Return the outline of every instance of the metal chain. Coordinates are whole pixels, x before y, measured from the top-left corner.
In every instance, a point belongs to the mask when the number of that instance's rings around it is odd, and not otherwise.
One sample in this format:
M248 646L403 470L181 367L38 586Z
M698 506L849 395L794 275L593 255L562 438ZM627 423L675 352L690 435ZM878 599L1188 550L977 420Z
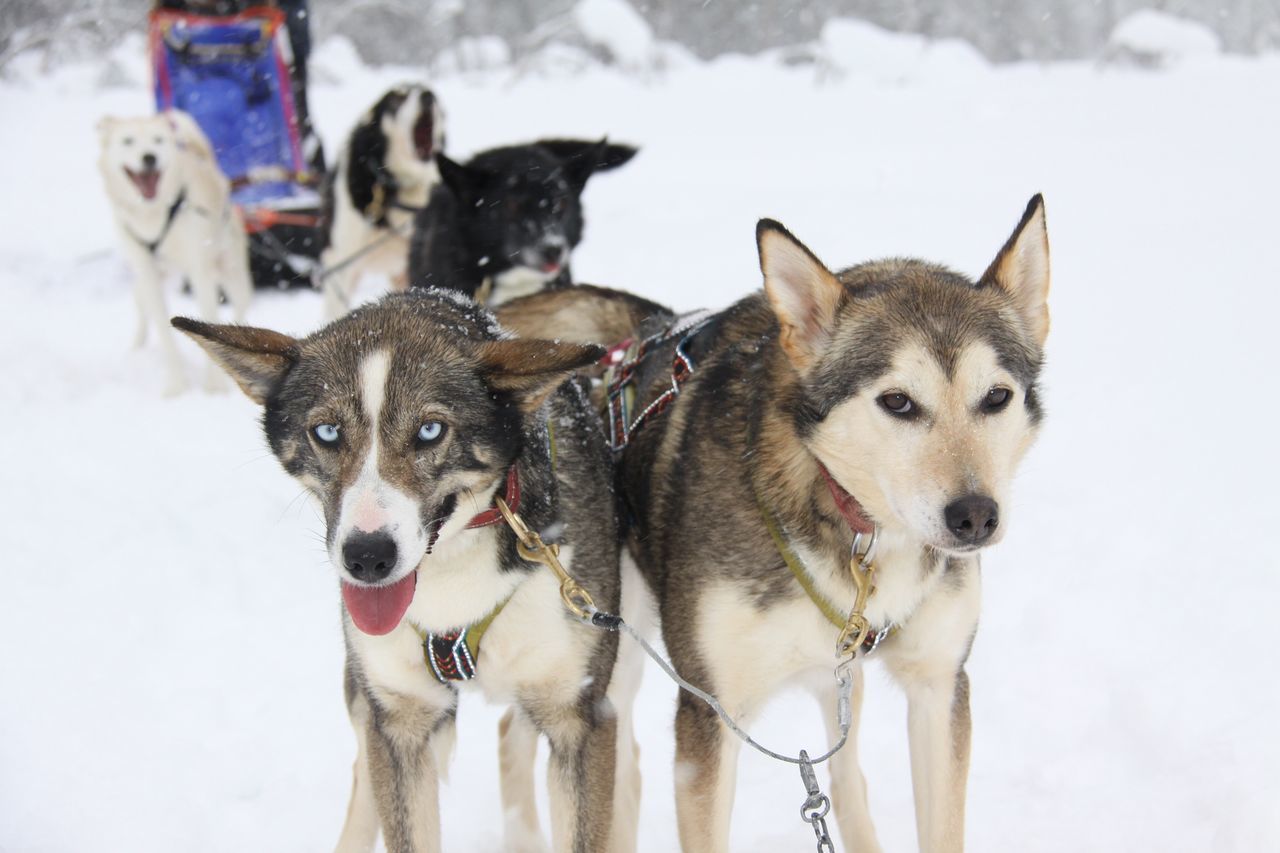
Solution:
M814 770L806 751L802 750L800 754L800 772L808 795L801 808L801 818L812 826L817 842L817 850L821 853L835 853L835 848L828 829L825 818L831 807L830 799L821 792Z
M836 667L834 672L837 683L837 718L840 735L837 742L816 759L810 759L807 751L801 750L798 757L787 756L764 747L749 735L729 714L715 696L689 682L678 674L671 663L663 656L634 628L619 615L598 610L589 595L565 569L558 559L558 545L544 543L506 503L501 497L494 502L517 537L517 551L523 559L548 565L561 581L561 597L569 611L586 624L599 628L628 634L659 667L681 688L707 704L727 727L745 743L768 757L799 766L807 797L801 808L801 816L814 830L819 853L836 853L825 819L831 808L830 799L821 791L813 765L827 761L846 745L852 723L851 696L853 683L852 666L858 656L858 646L854 646Z

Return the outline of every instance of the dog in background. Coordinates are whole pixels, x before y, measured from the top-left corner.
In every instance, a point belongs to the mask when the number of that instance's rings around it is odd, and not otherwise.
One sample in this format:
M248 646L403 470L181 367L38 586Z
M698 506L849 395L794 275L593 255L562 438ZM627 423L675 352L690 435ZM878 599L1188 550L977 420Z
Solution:
M374 273L388 275L395 290L405 290L411 227L415 212L423 208L440 175L434 157L442 151L445 141L444 116L434 92L420 84L404 84L387 91L362 117L350 135L324 185L321 230L322 239L321 270L326 317L333 320L347 311L363 274Z
M181 359L169 322L163 289L166 275L179 274L191 285L203 319L216 320L220 294L226 295L236 321L243 319L253 290L248 268L247 241L242 220L230 199L229 184L217 165L211 145L194 120L184 112L172 110L156 116L132 118L105 117L99 122L100 154L98 163L122 248L133 273L138 319L134 347L143 346L150 328L154 327L167 363L166 395L176 394L188 386ZM210 363L204 387L216 391L225 385L218 368Z
M340 580L346 648L346 698L358 745L351 800L338 851L371 851L381 828L391 852L440 850L437 788L453 743L459 686L474 682L489 699L514 704L501 725L501 790L509 850L543 850L532 787L537 732L551 741L549 784L553 849L578 853L634 850L640 777L630 715L644 659L634 645L619 651L617 634L586 625L565 611L554 574L522 558L494 502L500 496L536 531L559 544L561 560L603 609L638 619L640 577L621 580L612 468L604 438L571 371L600 359L601 347L509 337L488 312L452 291L418 289L366 305L301 341L266 329L173 320L223 366L264 410L264 431L274 455L323 507L328 554Z
M833 650L857 597L858 578L874 585L863 614L870 625L853 668L853 731L830 763L833 808L846 846L853 851L879 851L856 747L864 658L879 659L905 691L919 846L926 853L962 851L970 736L969 681L964 668L977 628L980 603L980 551L998 542L1008 526L1009 488L1017 465L1036 437L1042 417L1038 380L1048 328L1049 251L1042 199L1036 196L996 258L977 282L932 263L902 259L865 263L834 273L779 223L762 219L756 233L765 288L685 333L650 337L645 358L620 372L635 377L635 412L646 412L678 385L665 411L635 427L621 453L619 479L631 525L627 544L659 603L664 642L681 676L713 693L736 719L748 721L785 684L807 686L829 711L836 703ZM681 691L675 720L679 834L685 853L727 850L740 742L699 699ZM640 340L672 315L644 300L592 287L531 295L508 306L523 334L579 339L579 332ZM850 559L853 548L876 568L870 577ZM831 741L839 735L832 718L827 717Z
M431 193L430 201L415 222L409 265L409 279L411 286L452 288L491 305L546 288L570 284L569 255L581 240L585 221L580 197L588 179L597 172L617 168L630 160L638 149L614 143L559 139L491 149L476 155L464 165L443 156L437 157L442 181Z

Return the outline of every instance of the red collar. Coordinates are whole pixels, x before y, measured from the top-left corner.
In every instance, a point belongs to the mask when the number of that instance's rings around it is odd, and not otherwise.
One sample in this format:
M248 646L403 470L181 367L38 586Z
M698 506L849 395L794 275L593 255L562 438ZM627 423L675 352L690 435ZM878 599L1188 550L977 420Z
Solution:
M518 475L516 466L513 464L508 472L504 499L510 509L514 513L518 511L521 497ZM467 524L465 529L473 529L498 524L504 522L504 517L495 505L475 516Z
M838 483L822 463L818 462L819 469L840 512L853 532L868 535L873 533L875 525L867 516L865 511L857 500Z

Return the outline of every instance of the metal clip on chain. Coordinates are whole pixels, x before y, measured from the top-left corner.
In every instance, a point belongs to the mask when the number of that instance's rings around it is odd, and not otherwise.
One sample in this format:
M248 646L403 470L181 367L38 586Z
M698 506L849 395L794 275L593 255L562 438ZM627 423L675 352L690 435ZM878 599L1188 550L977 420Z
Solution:
M829 798L821 792L813 766L806 751L802 750L800 754L800 773L808 795L801 808L801 816L804 821L810 824L815 834L818 853L835 853L835 847L829 833L825 818L831 807Z
M565 569L558 558L559 544L545 544L538 534L527 526L521 517L513 513L503 498L497 497L494 502L517 538L517 551L522 559L548 566L556 575L560 582L560 595L566 607L580 619L589 621L596 608L592 597Z
M846 623L837 640L836 655L839 659L855 656L872 629L864 614L869 597L875 593L874 577L876 569L872 561L878 539L879 529L878 524L871 534L865 551L859 556L859 549L864 537L863 533L855 533L849 564L849 570L856 589L856 598Z

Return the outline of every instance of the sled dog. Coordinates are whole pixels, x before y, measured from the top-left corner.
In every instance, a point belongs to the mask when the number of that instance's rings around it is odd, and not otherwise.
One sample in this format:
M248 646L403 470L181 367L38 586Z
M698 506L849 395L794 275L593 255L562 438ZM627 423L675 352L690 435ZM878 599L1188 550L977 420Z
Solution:
M508 849L543 850L533 796L533 761L538 731L550 741L550 802L553 849L578 853L634 849L638 776L630 712L641 660L615 666L619 637L579 621L561 603L558 581L550 571L521 557L497 503L504 500L531 528L559 544L561 561L605 611L621 606L618 535L610 460L598 422L570 372L601 357L600 347L509 337L487 312L455 292L425 289L383 297L301 340L263 329L175 319L173 323L200 344L264 410L265 435L280 464L310 492L323 508L329 557L339 577L346 648L345 695L358 746L349 808L338 851L370 851L380 830L390 851L437 851L442 843L437 788L453 743L459 687L471 682L489 699L514 705L502 722L501 777Z
M236 320L242 319L253 291L247 264L247 241L241 217L230 201L228 181L218 168L210 143L190 115L174 110L157 116L134 118L105 117L99 122L100 154L98 163L122 248L133 273L138 319L134 347L144 345L149 327L154 327L167 363L166 395L178 393L188 385L170 325L163 290L165 276L178 274L190 284L205 320L216 320L220 294L225 294ZM225 385L218 368L210 364L205 379L205 387L215 391Z
M476 155L464 165L443 156L436 157L442 178L415 224L409 263L410 285L451 287L490 305L545 288L570 284L570 254L583 238L584 218L581 195L590 176L597 172L616 168L628 162L638 150L627 145L562 139L492 149Z
M1008 526L1011 476L1037 434L1042 412L1037 384L1048 327L1049 252L1042 199L1033 197L1015 231L977 282L932 263L903 259L869 262L834 273L779 223L763 219L756 232L765 288L702 323L647 338L646 356L616 374L631 377L636 397L619 435L621 488L631 521L627 543L659 603L663 638L682 677L716 695L732 715L747 722L784 684L807 686L821 701L834 743L836 645L855 608L859 581L867 583L866 626L846 639L845 656L856 653L853 669L853 735L831 762L833 808L848 850L879 851L855 744L864 658L879 659L905 691L919 846L929 853L961 851L970 735L968 657L979 619L981 550L998 542ZM727 850L740 742L700 700L681 691L675 722L679 835L686 853ZM673 318L622 295L579 289L530 296L506 307L523 318L523 334L543 334L542 320L617 334L626 317ZM613 422L623 388L608 388Z
M404 84L388 91L360 118L326 179L323 195L322 220L321 288L325 295L325 317L332 320L348 311L356 288L365 272L387 274L396 290L405 290L409 241L414 213L422 208L440 176L434 158L444 148L444 116L434 92L420 84Z

